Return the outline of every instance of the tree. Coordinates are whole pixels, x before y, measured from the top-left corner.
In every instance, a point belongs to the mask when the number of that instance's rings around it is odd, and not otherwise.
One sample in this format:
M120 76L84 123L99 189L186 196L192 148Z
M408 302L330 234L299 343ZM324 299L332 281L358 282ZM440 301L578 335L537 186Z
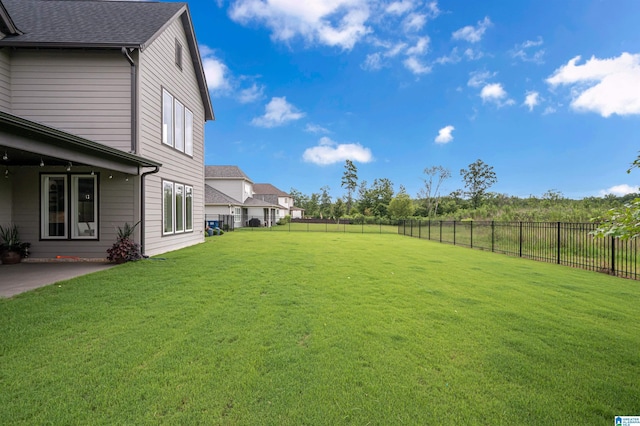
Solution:
M425 199L425 206L428 218L436 215L440 198L440 188L442 183L447 179L451 177L451 171L441 166L434 166L424 169L424 173L427 177L423 179L424 183L424 188L420 190L418 196Z
M403 186L397 195L393 198L389 204L388 209L388 213L392 218L401 219L405 219L413 215L414 209L413 203L409 195L408 195L405 190Z
M609 236L619 238L625 240L630 239L634 239L640 236L640 198L636 198L631 201L626 203L621 207L610 209L600 220L603 222L593 234L600 237ZM627 171L628 174L635 168L640 168L640 154L632 163L630 167Z
M341 185L342 187L346 188L347 192L346 211L347 214L350 214L353 202L353 198L352 196L358 185L357 168L351 160L347 159L345 162L345 170L342 178Z
M343 217L346 211L346 206L342 199L343 198L338 198L332 206L332 214L337 223L341 217Z
M492 166L486 164L481 160L479 159L475 162L470 164L467 169L461 169L460 173L465 183L465 187L467 190L465 193L471 200L473 208L478 208L482 203L486 192L491 186L497 182L497 178Z
M392 182L386 178L375 179L371 188L367 188L366 181L362 182L359 188L359 206L360 212L366 216L373 216L382 217L387 216L387 208L392 199L394 194Z
M320 216L321 218L325 217L329 217L331 214L331 196L329 195L330 187L326 185L321 188L322 192L320 196L320 206L319 204Z

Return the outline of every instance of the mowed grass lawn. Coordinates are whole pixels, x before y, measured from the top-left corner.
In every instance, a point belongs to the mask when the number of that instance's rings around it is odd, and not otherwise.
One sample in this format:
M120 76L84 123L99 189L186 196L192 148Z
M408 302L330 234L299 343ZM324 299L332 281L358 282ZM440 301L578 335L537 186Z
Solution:
M235 232L207 239L204 244L61 283L0 301L0 424L70 424L389 425L394 424L613 425L615 415L640 415L640 282L395 235L310 233Z

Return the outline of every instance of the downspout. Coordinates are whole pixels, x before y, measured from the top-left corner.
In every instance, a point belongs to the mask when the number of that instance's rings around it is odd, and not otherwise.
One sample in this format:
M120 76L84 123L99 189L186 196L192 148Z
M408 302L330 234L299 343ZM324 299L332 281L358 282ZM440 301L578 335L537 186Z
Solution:
M130 153L137 154L137 95L137 89L136 66L128 51L126 47L122 47L121 51L131 66L131 92L130 96L131 100L131 147Z
M149 257L145 253L145 205L144 201L145 197L145 177L150 174L154 174L159 172L159 168L157 165L154 170L142 173L141 178L141 214L140 229L141 237L140 235L141 245L141 251L144 258Z

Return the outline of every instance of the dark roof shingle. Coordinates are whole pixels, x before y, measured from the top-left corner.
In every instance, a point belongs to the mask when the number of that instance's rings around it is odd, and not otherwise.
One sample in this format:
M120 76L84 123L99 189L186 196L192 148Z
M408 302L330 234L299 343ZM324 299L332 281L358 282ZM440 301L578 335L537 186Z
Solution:
M36 45L40 46L53 45L68 45L141 47L150 40L173 17L186 7L186 3L168 3L137 1L67 0L1 0L16 26L24 34L6 37L0 41L0 45Z

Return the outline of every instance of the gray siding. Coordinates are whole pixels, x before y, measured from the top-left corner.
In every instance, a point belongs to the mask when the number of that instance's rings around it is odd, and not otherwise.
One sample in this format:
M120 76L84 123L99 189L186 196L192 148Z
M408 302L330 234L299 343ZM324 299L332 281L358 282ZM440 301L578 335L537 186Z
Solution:
M246 197L243 191L244 180L236 179L238 180L230 179L212 179L208 178L210 179L206 179L206 184L216 189L230 197L240 201L245 201Z
M123 226L125 222L135 223L135 205L132 201L135 193L135 179L126 180L124 175L113 173L114 179L109 179L110 171L94 169L99 175L99 240L40 240L40 173L61 173L59 168L24 167L16 170L9 180L13 188L13 223L17 224L20 230L21 240L32 243L31 252L31 257L35 259L54 259L58 256L75 256L87 259L104 259L107 255L106 250L115 242L118 226ZM91 169L78 168L74 173L90 173ZM0 197L4 189L0 184Z
M145 244L146 254L153 255L202 242L204 237L204 110L183 26L180 19L176 19L158 38L139 55L139 138L139 155L161 162L163 165L159 173L150 175L146 178L145 199L146 239ZM163 87L194 113L193 158L161 143L161 99ZM162 179L186 184L194 187L194 232L166 236L162 235ZM181 71L175 64L175 39L181 43L183 50L183 65Z
M15 52L12 56L11 83L11 95L12 113L125 151L130 151L131 139L131 67L122 54L116 51L91 52L25 50Z
M0 225L4 226L12 222L12 188L10 179L0 179Z
M0 110L7 112L11 112L11 60L9 52L7 49L0 49Z

